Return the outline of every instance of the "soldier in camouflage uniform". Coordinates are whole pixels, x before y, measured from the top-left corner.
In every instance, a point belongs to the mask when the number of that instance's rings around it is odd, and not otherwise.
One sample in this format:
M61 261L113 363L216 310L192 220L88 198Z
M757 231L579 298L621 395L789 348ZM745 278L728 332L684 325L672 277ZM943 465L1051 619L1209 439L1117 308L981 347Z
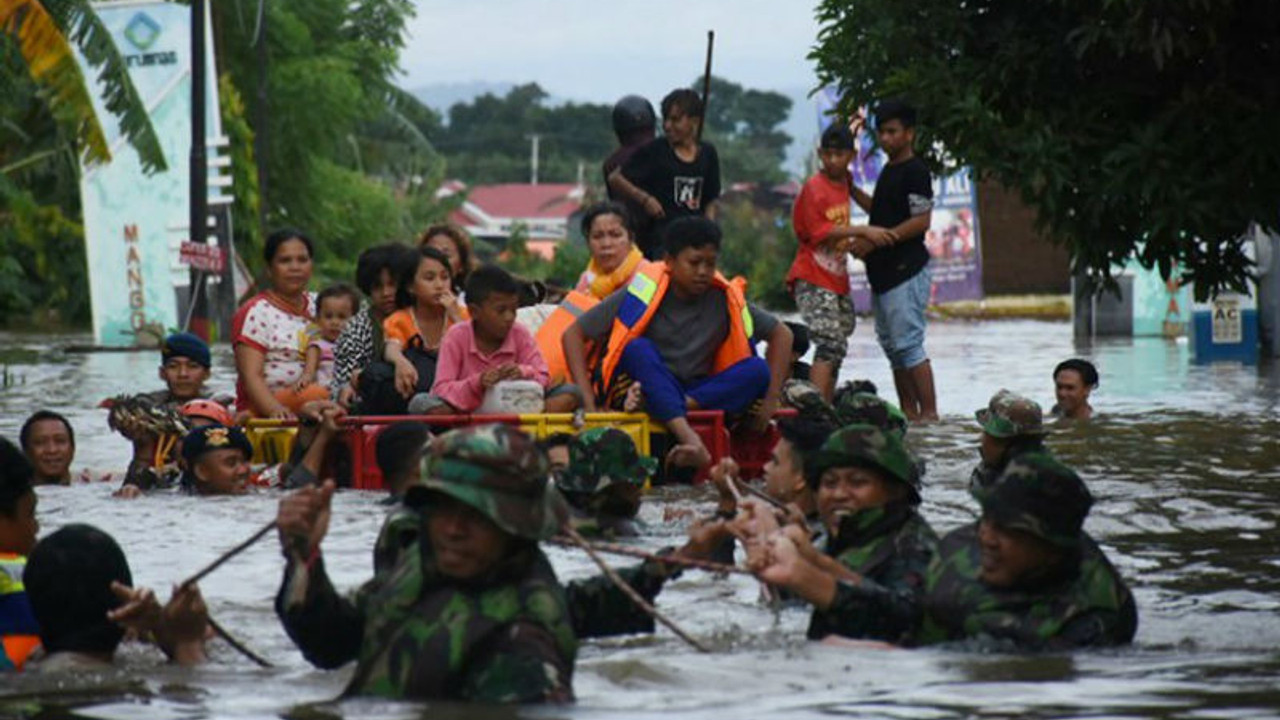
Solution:
M1082 527L1093 499L1077 474L1045 453L1026 453L1013 458L981 498L983 517L978 523L957 529L943 538L927 574L924 619L916 640L921 644L966 640L984 647L1056 650L1130 643L1137 628L1137 613L1132 595L1110 562Z
M653 631L653 620L602 577L562 587L537 542L554 534L567 518L567 505L547 479L546 457L526 435L511 427L494 425L461 429L442 436L428 450L420 483L407 489L404 510L392 513L379 540L378 573L349 598L340 597L328 579L319 547L326 530L333 484L304 488L282 500L278 520L288 565L275 606L287 632L312 664L333 669L355 659L358 665L346 693L401 698L495 702L571 701L572 675L578 637ZM650 602L675 571L659 561L649 561L620 573ZM406 538L406 521L418 513L417 539Z
M803 597L815 606L807 636L816 640L833 634L851 638L902 642L916 626L925 571L938 538L918 512L921 484L912 459L897 436L865 423L846 426L832 434L807 468L809 481L816 492L819 510L832 536L822 553L805 543L805 536L789 527L764 539L765 559L757 567L757 576Z
M585 430L569 443L569 464L564 470L553 474L557 486L573 509L571 520L576 530L585 537L633 537L641 534L633 520L639 511L641 495L646 482L658 465L653 458L639 456L632 438L620 429L600 427Z
M1002 389L992 397L987 408L976 410L975 416L982 429L980 441L980 461L971 474L969 484L970 494L980 501L1012 458L1031 452L1048 454L1043 442L1046 431L1043 424L1043 413L1039 404L1023 396Z

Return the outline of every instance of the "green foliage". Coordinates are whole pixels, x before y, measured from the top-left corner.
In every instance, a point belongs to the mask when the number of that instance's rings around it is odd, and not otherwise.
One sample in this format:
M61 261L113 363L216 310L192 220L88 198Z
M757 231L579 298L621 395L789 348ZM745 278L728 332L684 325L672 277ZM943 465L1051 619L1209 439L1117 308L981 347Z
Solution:
M527 232L523 225L516 225L504 249L496 255L497 261L509 272L526 279L538 279L554 287L570 289L576 284L578 278L590 261L590 253L585 243L578 239L571 239L561 242L556 248L554 259L548 260L530 251L527 246Z
M713 75L711 81L710 99L706 112L704 138L716 145L721 162L721 172L724 183L742 182L777 183L785 181L787 176L782 167L791 137L777 128L789 117L792 101L780 93L750 89ZM690 86L701 92L703 79L699 78Z
M1274 229L1280 189L1280 140L1274 121L1280 114L1280 53L1274 52L1280 17L1271 3L1246 0L1198 0L1177 3L1142 0L1036 0L1014 3L919 0L821 0L817 14L823 27L814 54L821 82L838 85L848 105L905 95L921 109L917 149L946 148L949 157L934 156L935 163L965 164L1015 190L1037 211L1042 228L1070 249L1075 265L1105 282L1116 265L1132 257L1168 276L1176 264L1184 265L1200 299L1225 287L1242 288L1249 266L1239 238L1252 220Z
M235 247L240 255L255 258L260 256L263 240L259 225L260 197L258 187L257 168L253 153L253 131L246 118L244 102L238 90L232 82L230 76L224 73L219 79L220 108L223 131L228 140L231 163L232 186L231 191L234 201L231 210Z
M797 244L787 215L779 210L771 210L757 207L748 201L724 202L719 207L719 221L723 236L719 265L725 277L742 276L748 280L747 293L749 299L771 309L780 310L794 310L794 302L786 288L785 280L796 251Z

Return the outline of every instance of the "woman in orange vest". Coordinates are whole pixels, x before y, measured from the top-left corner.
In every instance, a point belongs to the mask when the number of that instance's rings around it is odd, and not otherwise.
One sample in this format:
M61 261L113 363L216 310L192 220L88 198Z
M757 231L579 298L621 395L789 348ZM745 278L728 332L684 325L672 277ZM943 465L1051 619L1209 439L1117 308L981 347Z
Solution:
M753 421L761 430L777 408L780 389L790 364L791 331L772 315L746 302L741 282L729 282L715 270L722 236L714 222L698 216L673 220L665 233L666 260L641 266L624 292L614 294L582 315L564 334L563 349L572 380L580 387L607 390L624 375L641 387L647 412L667 426L678 442L667 460L678 465L702 466L710 461L710 453L686 420L689 409L723 410L727 413L744 413L757 399L764 399ZM587 360L586 344L589 340L604 348L597 384ZM758 357L753 344L762 340L769 344L765 360ZM588 413L595 410L594 400L588 392L584 405Z

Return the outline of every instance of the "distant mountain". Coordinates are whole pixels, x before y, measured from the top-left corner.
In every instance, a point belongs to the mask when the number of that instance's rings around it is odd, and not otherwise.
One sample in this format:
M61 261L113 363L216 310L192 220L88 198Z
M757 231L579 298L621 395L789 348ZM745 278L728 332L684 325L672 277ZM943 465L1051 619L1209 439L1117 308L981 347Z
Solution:
M516 84L508 82L496 82L475 81L463 83L436 83L408 90L416 98L439 113L446 119L449 108L458 103L465 103L485 94L492 94L500 97L506 95Z

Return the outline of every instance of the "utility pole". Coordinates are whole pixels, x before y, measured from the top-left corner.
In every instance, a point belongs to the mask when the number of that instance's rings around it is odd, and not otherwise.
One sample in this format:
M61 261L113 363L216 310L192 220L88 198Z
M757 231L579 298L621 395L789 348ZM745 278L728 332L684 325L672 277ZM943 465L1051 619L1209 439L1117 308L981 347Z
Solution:
M259 231L262 237L267 236L268 186L268 64L266 0L259 0L254 42L257 62L257 77L254 137L254 150L258 176L259 210Z
M204 245L207 237L208 209L206 138L206 57L205 16L206 0L191 0L191 53L192 57L191 76L191 142L189 162L189 243ZM202 337L208 340L207 311L205 307L203 290L205 273L193 268L190 272L189 306L186 326Z
M531 141L531 185L538 185L539 158L540 140L541 136L538 134L532 134L528 136Z

